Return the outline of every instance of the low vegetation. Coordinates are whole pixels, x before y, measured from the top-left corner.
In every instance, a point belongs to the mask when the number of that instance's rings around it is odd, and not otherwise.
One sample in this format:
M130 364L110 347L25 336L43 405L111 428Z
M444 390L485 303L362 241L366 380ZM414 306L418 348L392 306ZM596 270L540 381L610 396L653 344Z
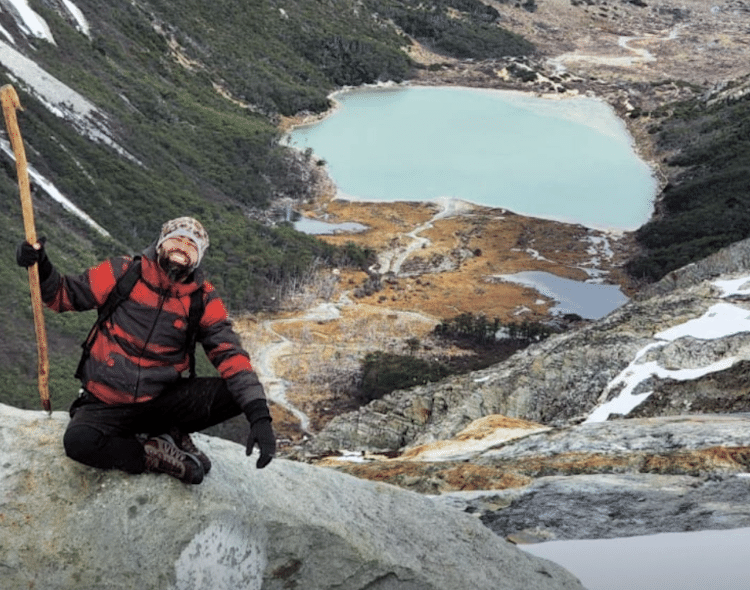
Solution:
M177 11L167 0L145 0L141 2L88 0L80 5L90 22L92 37L85 36L43 2L33 6L50 25L56 44L34 39L33 48L16 29L17 48L106 113L106 126L116 147L84 138L72 120L58 117L14 79L0 71L0 84L15 83L25 110L18 116L30 164L112 235L106 238L34 187L38 234L47 236L51 259L65 272L78 272L109 255L138 253L154 239L164 220L189 213L205 223L213 242L204 266L232 312L275 308L283 291L298 283L312 264L363 265L373 254L353 247L333 248L282 223L268 226L268 206L282 198L306 200L315 192L304 158L279 145L278 117L329 108L329 94L340 86L408 79L417 67L403 50L410 35L443 56L478 59L534 53L533 45L501 27L495 9L478 0L376 0L278 1L244 4L231 0L214 0L209 11L199 0L184 0ZM700 101L668 106L654 130L662 147L677 154L669 163L685 170L665 189L661 216L637 232L646 254L627 266L634 276L650 281L750 234L748 162L750 127L746 97L708 107ZM14 265L14 251L23 234L14 165L7 156L0 159L0 219L5 257L0 273L4 288L0 311L0 377L5 383L0 401L36 408L36 354L25 273ZM49 314L47 319L52 355L51 381L57 409L67 404L78 389L71 375L78 358L78 345L93 320L92 314ZM532 326L505 327L509 340L493 342L489 335L499 332L493 321L466 318L445 322L441 338L455 338L483 350L521 346L545 335ZM443 374L442 366L415 365L383 355L370 358L371 375L401 363L420 379ZM508 351L467 355L484 363ZM441 360L450 373L460 369Z
M636 232L637 240L645 249L645 254L631 261L627 267L632 276L649 281L657 280L673 270L703 258L732 243L750 237L750 96L746 95L738 99L718 102L709 106L701 99L665 106L663 121L653 129L659 144L668 153L676 153L666 163L681 170L664 189L659 202L659 215Z
M368 353L361 361L360 376L356 383L356 390L352 393L361 403L365 403L398 389L404 389L440 380L450 375L464 373L484 368L508 358L513 353L548 337L557 330L546 324L538 322L504 323L497 318L490 320L481 314L465 313L443 321L435 327L433 335L436 339L436 346L423 345L418 339L409 338L404 341L409 354L380 351ZM464 350L463 354L450 354L442 351L452 346L456 346Z
M440 0L428 3L415 0L379 0L370 3L383 16L393 21L407 34L437 53L458 58L485 59L506 56L516 56L529 55L535 52L533 44L521 37L499 26L500 16L496 9L486 3L473 0Z
M403 79L413 66L401 48L404 40L394 28L355 10L351 1L265 3L250 10L229 0L216 0L208 11L201 2L183 2L179 10L160 0L139 3L90 1L82 6L93 32L88 39L50 8L36 7L52 29L56 45L37 40L29 51L41 67L94 103L107 117L103 121L118 149L80 135L80 128L53 114L18 82L0 73L0 84L15 83L24 109L18 117L30 164L112 235L105 238L33 186L38 234L46 236L51 259L65 272L78 272L110 255L138 253L152 242L164 220L189 213L202 220L213 242L205 261L205 269L232 312L275 307L281 293L314 263L358 266L368 255L355 247L335 248L282 223L272 227L257 220L268 218L268 205L281 198L307 199L315 192L304 159L279 144L278 115L329 108L327 95L339 85ZM0 175L0 220L4 225L6 264L0 265L4 289L0 321L4 338L0 348L0 376L6 384L0 400L24 407L36 407L36 352L25 273L14 265L14 252L23 234L14 162L6 157ZM80 344L94 318L91 314L47 314L51 352L51 388L57 409L68 404L79 388L72 378Z
M443 339L470 346L482 346L493 345L499 342L513 342L526 345L545 339L558 330L548 324L526 320L522 322L502 322L497 318L490 320L482 314L463 313L453 318L445 320L436 326L434 331L437 336Z

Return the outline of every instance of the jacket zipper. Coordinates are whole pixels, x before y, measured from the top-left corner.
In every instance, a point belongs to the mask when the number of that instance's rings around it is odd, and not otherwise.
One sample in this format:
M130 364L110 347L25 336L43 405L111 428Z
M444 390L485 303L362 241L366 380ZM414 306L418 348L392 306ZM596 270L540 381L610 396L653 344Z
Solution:
M159 304L156 317L155 317L148 335L139 354L139 361L142 361L147 347L151 339L167 299L167 293L165 293L160 289L159 298ZM140 385L141 369L141 363L139 362L136 382L133 397L133 403L137 402L138 394Z

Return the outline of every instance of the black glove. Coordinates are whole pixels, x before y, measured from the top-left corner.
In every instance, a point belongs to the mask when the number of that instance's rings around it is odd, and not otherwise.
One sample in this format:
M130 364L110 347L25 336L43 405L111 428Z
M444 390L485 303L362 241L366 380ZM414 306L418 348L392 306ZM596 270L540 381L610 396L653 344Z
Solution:
M276 439L271 424L271 416L266 401L262 399L255 399L245 409L245 413L250 424L250 433L248 437L246 448L246 455L250 457L256 444L258 445L260 452L260 456L257 461L256 466L258 469L262 469L270 463L276 451Z
M20 242L18 245L16 254L17 264L22 267L29 268L38 262L39 268L40 281L46 280L52 273L53 267L47 256L44 246L46 241L46 237L41 237L38 241L40 247L37 249L26 241Z

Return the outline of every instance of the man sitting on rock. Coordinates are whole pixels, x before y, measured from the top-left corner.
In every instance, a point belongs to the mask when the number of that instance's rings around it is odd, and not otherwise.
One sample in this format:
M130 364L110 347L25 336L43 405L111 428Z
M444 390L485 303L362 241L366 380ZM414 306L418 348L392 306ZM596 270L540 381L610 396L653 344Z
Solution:
M70 410L71 419L64 436L66 455L84 464L103 469L117 468L129 473L163 472L187 483L199 484L212 465L208 457L195 446L189 435L243 413L251 424L246 450L248 456L257 444L261 453L255 466L263 469L275 455L276 443L264 390L228 318L224 304L198 267L210 241L202 225L195 219L184 217L165 222L157 241L147 248L140 258L114 257L76 276L59 274L45 252L43 239L33 246L23 241L17 249L17 263L24 268L38 262L43 301L56 312L110 309L93 328L77 375L82 381L82 391ZM192 366L190 325L207 354L221 377L197 378L183 376ZM132 288L118 304L105 304L131 265L141 265L131 270Z

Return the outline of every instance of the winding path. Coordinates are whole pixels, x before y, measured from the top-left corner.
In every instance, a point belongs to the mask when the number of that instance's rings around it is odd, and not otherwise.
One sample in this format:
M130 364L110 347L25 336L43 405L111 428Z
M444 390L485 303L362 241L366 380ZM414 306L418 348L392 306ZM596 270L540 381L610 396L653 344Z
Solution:
M379 254L376 263L371 267L371 271L382 276L389 274L396 276L400 273L401 267L404 262L410 255L431 242L426 238L418 236L420 233L433 227L433 222L448 217L473 209L471 203L450 197L441 197L433 201L442 208L430 220L403 235L411 240L407 246L385 251Z
M333 303L322 303L311 309L306 311L302 315L291 318L262 321L262 328L273 335L273 342L255 351L253 364L266 391L267 397L290 412L299 420L301 428L305 433L309 433L310 421L309 417L286 398L287 382L276 374L275 367L276 360L291 353L293 342L275 330L275 326L285 323L304 321L314 322L335 320L341 316L338 305Z
M632 42L647 41L670 41L677 38L681 29L687 25L679 25L670 31L666 37L642 36L619 36L618 41L618 46L631 52L634 55L620 56L594 55L575 52L565 53L549 60L549 63L559 71L565 71L567 63L579 61L583 61L595 64L614 66L627 67L656 61L656 57L645 48L632 46Z
M260 347L254 347L253 364L265 389L268 398L288 411L297 419L303 432L309 434L310 424L309 416L289 401L286 395L289 383L276 373L275 365L277 360L292 353L295 343L275 329L279 325L292 322L322 322L340 319L342 306L357 305L345 291L339 298L338 302L329 302L321 303L299 315L289 318L264 320L261 324L262 330L271 335L270 343ZM429 244L429 240L418 235L431 227L434 221L473 209L472 204L453 198L445 197L436 200L441 209L428 221L405 234L410 240L407 246L387 250L379 254L378 259L371 271L381 276L388 274L398 275L404 261L414 252L422 248L422 244ZM389 310L389 313L402 315L414 319L431 322L433 319L417 312Z

